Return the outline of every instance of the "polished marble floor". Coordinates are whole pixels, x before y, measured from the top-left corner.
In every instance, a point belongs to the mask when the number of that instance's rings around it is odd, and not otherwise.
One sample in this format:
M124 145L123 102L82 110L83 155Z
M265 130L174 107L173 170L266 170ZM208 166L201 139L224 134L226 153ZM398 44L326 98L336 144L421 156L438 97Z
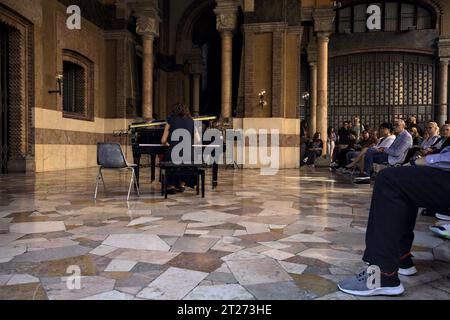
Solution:
M149 177L143 174L140 198L134 197L126 203L128 175L110 171L105 174L107 193L101 191L95 203L93 197L96 169L46 173L33 176L18 175L0 176L0 299L298 299L357 299L337 291L336 282L362 269L361 255L364 249L365 230L371 193L370 185L353 186L347 178L335 175L327 170L306 168L301 170L281 170L277 176L260 176L257 170L220 170L220 186L214 191L208 186L205 199L190 191L164 199L159 196L159 184L144 183ZM416 239L413 249L419 274L409 278L401 277L407 291L402 297L381 299L450 299L450 263L436 260L448 255L450 242L435 237L427 229L435 220L420 216L416 230ZM74 266L81 271L80 289L71 289L73 271Z

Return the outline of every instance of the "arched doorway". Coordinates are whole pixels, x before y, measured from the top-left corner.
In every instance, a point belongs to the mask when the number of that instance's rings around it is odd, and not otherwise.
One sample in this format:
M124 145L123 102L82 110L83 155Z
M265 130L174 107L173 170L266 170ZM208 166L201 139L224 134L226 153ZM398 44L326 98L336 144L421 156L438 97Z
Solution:
M214 10L216 7L216 2L211 0L196 0L186 10L180 22L178 27L176 47L176 55L177 63L187 64L191 63L185 59L193 54L191 52L201 52L202 70L200 91L200 114L220 116L221 112L221 97L222 81L221 77L222 53L222 41L219 33L216 28L217 19ZM241 29L244 20L242 10L238 10L238 24L233 39L233 80L232 97L233 115L236 115L238 101L241 66L243 43L243 37ZM184 102L192 105L193 100L194 88L191 75L187 74L184 75L191 78L188 90L191 94L189 100Z
M0 4L0 126L0 167L1 173L14 172L26 172L35 170L34 157L34 120L32 112L34 105L34 60L33 56L34 44L33 24L8 8Z
M4 24L0 22L0 129L0 173L7 173L7 169L9 154L9 150L8 133L9 129L8 100L8 74L9 76L8 67L9 63L8 54L9 28Z
M193 46L200 48L203 66L202 67L201 85L200 100L200 114L220 115L221 97L221 48L221 40L220 35L216 29L216 17L213 11L214 4L197 19L194 25L192 37Z

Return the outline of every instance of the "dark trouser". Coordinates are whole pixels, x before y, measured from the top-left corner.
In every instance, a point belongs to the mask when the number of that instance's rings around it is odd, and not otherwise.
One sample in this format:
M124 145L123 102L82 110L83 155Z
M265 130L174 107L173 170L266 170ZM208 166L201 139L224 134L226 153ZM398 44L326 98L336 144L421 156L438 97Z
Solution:
M388 154L379 152L375 149L370 147L366 153L364 160L364 172L370 175L373 170L373 164L375 163L380 164L387 163L388 161Z
M301 162L303 162L304 157L305 159L305 155L307 148L307 141L306 137L302 137L301 140L300 158Z
M400 257L410 252L414 238L414 230L419 207L432 208L436 210L442 210L450 207L450 172L428 167L417 166L411 167L388 168L380 172L376 179L372 199L366 236L366 248L363 260L373 265L378 265L383 272L396 272L399 267Z
M312 165L314 164L317 157L320 157L321 153L320 151L315 151L310 150L306 151L304 160L306 159L307 159L306 163L305 160L303 163L303 164Z

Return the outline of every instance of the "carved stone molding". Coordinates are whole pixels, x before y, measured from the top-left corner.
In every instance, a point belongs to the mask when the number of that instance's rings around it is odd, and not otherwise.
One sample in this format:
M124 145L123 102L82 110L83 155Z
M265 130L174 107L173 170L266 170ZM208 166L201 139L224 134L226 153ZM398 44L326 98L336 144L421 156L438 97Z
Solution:
M218 5L214 11L216 15L217 19L216 27L219 32L235 32L237 25L237 14L238 10L239 2L235 0L217 0Z
M331 33L333 30L334 21L335 17L335 13L336 12L331 9L318 8L313 11L314 27L314 31L316 32L320 32Z
M159 14L158 4L156 0L148 0L142 1L129 3L129 7L133 13L133 15L137 17L137 21L136 32L142 36L157 37L159 36L159 25L161 21Z
M143 36L154 37L158 37L159 35L159 19L153 17L141 16L143 17L138 17L137 21L136 32L141 35Z
M450 58L450 38L442 38L438 40L438 56L441 58Z

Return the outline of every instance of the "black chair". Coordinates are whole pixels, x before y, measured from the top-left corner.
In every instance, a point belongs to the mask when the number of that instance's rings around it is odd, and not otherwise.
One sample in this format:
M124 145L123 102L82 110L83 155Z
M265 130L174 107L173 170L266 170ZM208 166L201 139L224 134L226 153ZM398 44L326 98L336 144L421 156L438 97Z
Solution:
M96 181L96 186L95 191L94 198L96 200L99 182L100 179L106 192L106 188L102 172L103 169L124 170L131 170L131 176L127 199L127 202L130 197L131 189L134 183L137 194L139 197L139 189L136 177L135 170L137 165L128 163L122 150L120 144L114 143L97 143L97 164L100 166Z
M175 164L172 162L160 162L161 186L161 196L164 196L166 200L168 197L168 184L167 179L168 175L177 175L192 176L196 176L197 179L196 190L198 196L200 193L200 188L201 186L202 198L206 197L205 196L205 170L204 165L184 164Z

